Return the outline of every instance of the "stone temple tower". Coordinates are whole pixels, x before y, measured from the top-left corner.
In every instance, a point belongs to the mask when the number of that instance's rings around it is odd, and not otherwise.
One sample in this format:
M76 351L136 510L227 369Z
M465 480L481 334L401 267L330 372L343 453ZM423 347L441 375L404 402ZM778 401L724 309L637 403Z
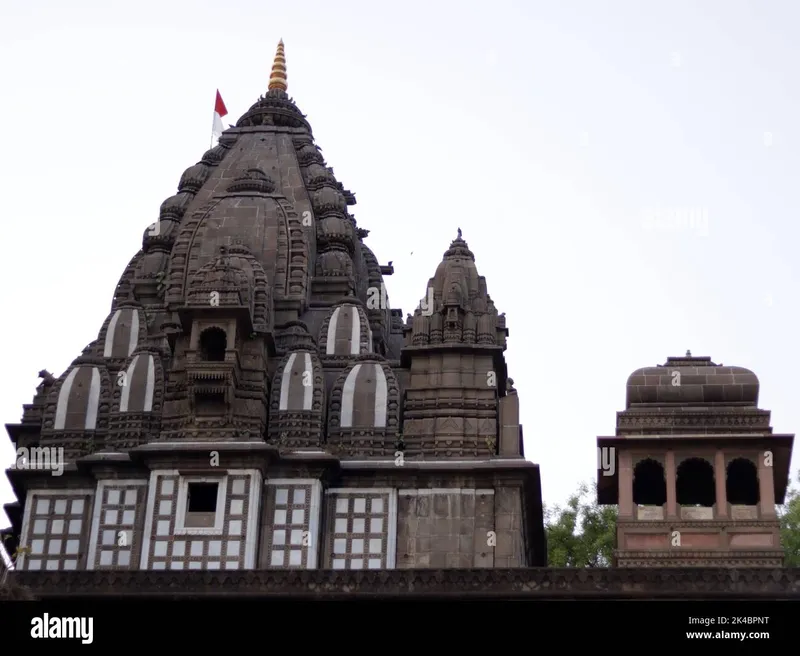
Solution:
M394 268L379 264L350 210L357 198L339 182L315 143L310 124L287 93L286 59L280 42L267 92L180 178L176 194L165 200L121 278L98 336L58 378L46 373L20 423L6 427L21 456L8 474L19 502L9 504L11 548L22 547L16 566L21 571L127 569L160 570L487 568L540 566L546 564L539 469L524 458L518 399L503 358L508 330L476 268L475 257L460 233L446 251L416 312L404 322L402 312L389 306L384 282Z
M618 413L616 437L598 437L598 499L601 504L619 504L616 563L619 567L780 567L784 563L775 503L783 503L788 481L793 435L774 434L770 425L770 412L758 408L759 381L753 372L743 368L717 365L708 357L693 357L689 351L685 357L669 357L664 365L639 369L628 378L626 409Z

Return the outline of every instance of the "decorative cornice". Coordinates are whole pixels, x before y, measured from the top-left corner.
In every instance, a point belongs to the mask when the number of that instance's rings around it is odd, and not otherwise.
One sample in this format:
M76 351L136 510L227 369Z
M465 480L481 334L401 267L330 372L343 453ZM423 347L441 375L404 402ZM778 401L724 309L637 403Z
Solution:
M800 568L647 568L602 569L554 568L347 571L319 570L280 570L180 572L136 571L14 572L8 577L16 584L26 586L40 599L95 597L120 597L204 598L223 597L294 599L454 597L466 598L538 599L579 597L604 599L711 598L800 598Z

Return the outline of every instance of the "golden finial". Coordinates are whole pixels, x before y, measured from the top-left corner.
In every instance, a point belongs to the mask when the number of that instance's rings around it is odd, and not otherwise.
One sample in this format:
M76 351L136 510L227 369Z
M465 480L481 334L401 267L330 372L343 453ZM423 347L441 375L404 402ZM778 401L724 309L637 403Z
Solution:
M278 44L269 82L268 90L279 89L285 92L288 87L287 83L286 64L284 49L284 44L281 38Z

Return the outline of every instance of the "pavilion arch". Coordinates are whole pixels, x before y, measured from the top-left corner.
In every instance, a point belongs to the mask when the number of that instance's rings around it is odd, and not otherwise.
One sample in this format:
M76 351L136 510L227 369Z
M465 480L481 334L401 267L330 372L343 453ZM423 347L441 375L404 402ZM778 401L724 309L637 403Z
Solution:
M714 468L707 459L700 457L692 457L682 461L677 469L676 492L677 501L678 505L712 507L716 504L716 494Z
M726 495L728 503L735 505L743 505L754 506L758 504L760 499L758 474L757 467L753 461L747 458L736 458L727 464L726 473Z
M641 460L635 465L633 475L633 503L639 505L649 505L662 506L666 503L667 493L666 479L663 464L649 457Z
M224 361L227 348L227 336L226 331L221 328L216 326L212 326L202 331L199 338L199 348L201 360L206 361Z

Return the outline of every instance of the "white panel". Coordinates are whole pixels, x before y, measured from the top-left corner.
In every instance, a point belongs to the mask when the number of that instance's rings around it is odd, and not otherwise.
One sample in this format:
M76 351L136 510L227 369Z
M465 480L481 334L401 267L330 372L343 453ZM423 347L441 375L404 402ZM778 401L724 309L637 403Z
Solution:
M143 411L148 412L152 411L154 395L155 379L155 363L154 358L151 354L147 360L147 373L145 397Z
M116 310L108 326L105 339L103 357L111 357L113 350L114 335L117 323L119 320L122 310Z
M92 370L90 388L85 421L85 430L94 430L96 427L99 404L99 400L101 384L101 376L99 370L94 366Z
M358 373L362 365L360 363L355 365L346 378L342 393L342 399L340 427L345 428L352 427L353 415L354 395Z
M337 307L333 313L328 328L326 343L326 354L332 355L335 351L336 333L341 307Z
M289 392L292 370L296 357L296 353L291 353L282 373L281 384L279 410L288 410Z
M130 356L136 348L138 342L139 326L139 315L138 310L134 309L131 312L131 325L130 329L128 351L127 355Z
M374 364L376 384L375 397L375 407L374 425L377 429L386 427L387 414L388 392L387 382L383 367L379 364Z
M75 367L70 372L62 385L60 389L57 403L55 420L54 425L54 430L60 430L64 428L66 417L67 407L70 393L73 382L78 372L79 367Z
M351 329L351 334L350 355L356 355L360 354L360 348L361 316L359 309L355 306L351 306L351 318L352 322Z
M311 378L311 382L308 386L304 385L304 391L303 410L308 411L312 410L314 378L314 372L310 353L306 352L304 355L304 378L307 371Z

